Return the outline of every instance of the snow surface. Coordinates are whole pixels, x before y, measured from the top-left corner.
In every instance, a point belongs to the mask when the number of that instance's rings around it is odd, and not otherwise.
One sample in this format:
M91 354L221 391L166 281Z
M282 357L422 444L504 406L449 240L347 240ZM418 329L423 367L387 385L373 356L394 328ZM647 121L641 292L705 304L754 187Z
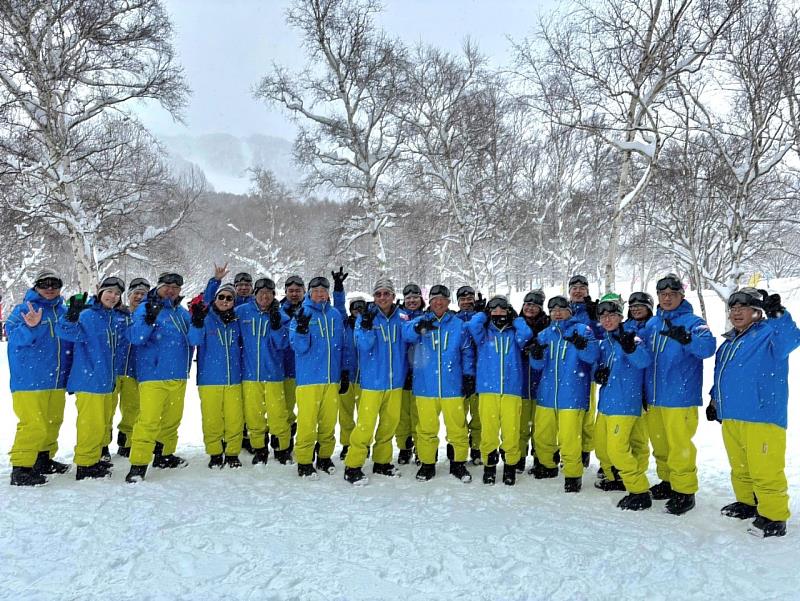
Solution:
M718 509L733 499L719 425L701 420L697 436L700 485L696 509L681 517L664 514L662 501L642 513L621 512L614 506L624 493L603 493L592 487L597 464L594 455L580 495L563 494L563 480L536 481L525 473L513 488L480 484L480 468L473 468L474 483L464 485L447 475L447 464L440 459L435 480L425 484L414 481L415 466L401 466L402 479L371 477L369 486L357 489L344 482L336 450L337 475L321 475L318 482L299 481L294 466L252 466L244 452L245 468L210 472L205 466L197 389L189 387L178 452L191 463L186 470L150 470L145 483L125 485L128 461L115 456L116 471L110 480L75 482L74 473L53 477L47 486L31 489L10 488L8 455L16 425L9 390L5 348L0 353L0 449L0 599L33 601L80 600L306 600L553 600L596 599L703 600L800 599L800 577L796 566L800 551L800 460L797 455L797 403L800 398L800 352L793 355L787 463L793 517L786 538L761 540L745 533L748 523L721 517ZM75 440L75 405L69 396L58 457L69 462ZM719 336L725 326L721 303L708 292L712 330ZM792 296L788 306L800 317L800 294L794 281L776 289ZM706 389L714 360L706 361ZM651 459L651 483L657 482Z

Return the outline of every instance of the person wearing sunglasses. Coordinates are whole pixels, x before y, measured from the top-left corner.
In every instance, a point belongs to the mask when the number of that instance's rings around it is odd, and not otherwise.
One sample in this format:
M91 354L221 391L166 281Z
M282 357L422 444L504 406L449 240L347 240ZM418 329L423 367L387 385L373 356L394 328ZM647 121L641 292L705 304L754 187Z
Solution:
M239 272L234 276L233 285L235 289L235 299L234 303L236 307L254 300L254 295L253 276L247 272ZM208 281L203 294L203 301L207 304L212 304L221 285L225 277L229 272L227 262L222 266L214 265L214 274Z
M411 462L413 450L415 446L416 431L418 423L418 416L415 399L412 388L413 378L413 356L414 346L410 344L407 348L407 367L406 376L403 388L400 416L395 436L397 446L399 450L397 462L401 465L406 465ZM400 307L400 313L405 321L409 321L423 314L425 309L425 304L420 286L414 283L409 283L403 289L403 301Z
M731 468L731 482L736 501L723 507L720 512L725 516L740 519L754 519L748 532L761 537L785 536L786 522L790 516L788 488L785 472L789 355L800 346L800 330L782 303L780 295L752 288L743 288L730 296L727 302L732 329L723 335L723 340L716 352L714 382L711 392L711 402L706 411L708 419L722 421L722 435Z
M505 485L514 485L516 480L516 466L520 459L519 434L523 379L522 351L533 334L524 319L517 317L505 296L497 295L488 301L484 312L476 314L466 325L477 349L476 382L482 428L481 457L484 467L483 484L495 484L497 467L499 460L498 448L502 448L504 465L502 480Z
M465 412L467 416L467 423L469 436L470 456L470 462L474 465L481 465L481 424L479 404L479 397L475 390L474 381L469 380L468 391L472 393L465 395ZM470 321L475 315L483 312L486 306L486 302L481 293L476 293L472 286L465 285L458 288L456 295L459 310L455 315L465 323Z
M448 310L450 302L450 290L445 286L440 284L431 287L429 294L429 311L405 324L403 331L403 338L413 346L413 392L416 398L419 423L416 433L417 450L421 464L416 476L417 481L428 481L434 477L439 442L440 414L444 417L447 440L447 455L450 462L450 474L462 482L471 482L471 475L466 467L469 444L464 398L474 393L475 371L474 347L465 323Z
M10 379L13 408L18 420L16 433L10 455L12 468L11 485L34 486L47 483L46 475L66 473L70 466L54 460L58 447L58 436L63 419L67 379L72 361L72 344L61 340L56 333L57 322L67 312L61 293L63 281L52 269L43 269L36 274L32 288L27 291L22 303L14 307L6 322Z
M569 300L563 296L554 296L548 302L551 325L538 334L534 343L528 345L533 367L542 371L535 416L534 435L535 446L539 463L534 472L535 478L555 478L558 474L558 468L554 460L554 452L560 448L560 456L564 466L565 493L578 493L581 489L584 466L582 454L583 419L589 407L589 393L592 368L599 354L597 343L591 328L573 317Z
M276 458L282 464L292 464L291 447L291 432L285 398L284 381L284 353L288 346L288 316L280 309L280 305L275 296L276 284L271 278L261 277L254 282L254 302L240 305L234 310L239 319L243 345L242 392L244 404L245 428L249 433L254 455L252 464L267 464L269 452L266 440L268 436Z
M652 501L646 474L649 457L649 446L644 422L641 398L645 368L650 365L652 359L647 349L635 332L627 331L622 327L624 304L621 296L609 292L598 301L597 312L604 333L599 342L600 354L593 378L600 388L595 434L596 453L605 477L595 482L595 487L605 491L627 491L628 495L622 498L617 505L620 509L638 511L652 507Z
M345 460L345 480L356 485L366 483L367 479L362 469L366 459L368 448L372 448L373 474L397 478L401 474L391 462L393 451L392 443L400 417L403 387L407 366L407 345L402 335L402 328L406 321L395 303L395 288L391 278L380 277L373 287L374 304L358 317L355 326L355 341L361 367L361 396L359 400L357 425L351 436L351 448Z
M331 458L335 445L335 429L337 421L339 395L346 393L349 387L349 374L345 369L345 327L343 314L330 304L329 279L319 276L309 281L309 290L299 310L295 312L290 325L289 340L295 355L297 390L297 436L295 446L298 474L302 478L318 479L317 469L331 475L335 473L335 466ZM319 443L316 467L313 463L316 444Z
M294 349L289 346L284 353L284 397L287 409L287 417L291 431L290 449L294 449L294 439L297 427L295 410L296 404L296 370ZM291 319L297 311L301 308L306 292L305 284L303 278L298 275L291 275L284 282L284 297L280 302L281 310Z
M139 412L139 401L138 382L136 374L136 358L135 347L130 342L127 337L127 331L132 324L132 315L147 295L151 287L149 282L146 278L137 277L130 281L127 292L127 306L121 306L117 309L119 318L123 323L126 335L117 346L116 367L117 378L108 427L109 437L106 447L110 442L113 426L113 419L118 405L121 416L118 424L117 445L117 454L123 457L129 457L132 431Z
M175 454L178 440L178 429L182 418L186 386L191 364L193 350L188 340L190 316L187 310L181 306L181 291L184 281L182 275L172 272L164 272L159 275L156 286L148 294L144 303L139 305L133 315L133 323L128 332L131 343L136 346L136 372L139 383L140 412L132 433L130 458L131 468L126 478L127 482L134 483L144 479L151 459L154 468L169 469L186 467L186 461Z
M347 369L352 374L349 388L345 393L339 395L339 407L338 418L341 449L339 457L342 461L347 457L350 447L351 435L356 426L355 413L359 403L361 391L360 382L360 369L355 340L355 330L358 317L366 312L368 303L362 296L354 296L349 303L349 314L345 321L346 332L345 337L345 343L346 349L345 353Z
M516 466L516 470L518 474L524 473L529 446L533 461L533 465L528 473L533 475L535 467L538 463L534 441L534 424L539 382L541 377L541 371L534 369L529 360L529 349L525 347L522 351L522 398L520 418L520 459ZM537 335L550 325L550 319L544 310L545 294L542 290L534 290L527 293L523 300L523 305L520 311L520 316L531 331L533 336Z
M76 480L103 478L108 477L113 466L107 458L103 457L103 449L107 449L116 378L116 364L118 348L126 335L125 317L117 311L121 306L126 284L118 277L106 277L99 285L97 294L88 300L88 293L76 294L70 297L68 310L58 322L57 333L62 339L73 343L73 362L66 388L76 395L77 417L77 432L74 460L77 466Z
M197 348L197 385L200 398L203 435L205 449L210 458L208 465L210 469L227 467L235 470L242 466L239 456L242 444L244 423L244 408L241 383L242 379L242 336L240 322L234 309L236 290L232 284L224 284L218 289L215 300L210 307L204 303L202 295L193 298L189 305L191 324L188 335L189 343ZM264 434L262 430L258 442L262 456L264 447Z
M655 315L640 332L653 357L653 363L646 369L645 382L648 407L646 421L660 482L651 488L652 498L658 500L667 499L666 512L677 515L685 513L695 507L695 494L698 490L696 448L692 440L697 429L698 407L702 405L703 360L713 355L716 347L715 339L705 321L694 313L692 306L684 297L683 284L677 275L670 273L657 281L658 308Z

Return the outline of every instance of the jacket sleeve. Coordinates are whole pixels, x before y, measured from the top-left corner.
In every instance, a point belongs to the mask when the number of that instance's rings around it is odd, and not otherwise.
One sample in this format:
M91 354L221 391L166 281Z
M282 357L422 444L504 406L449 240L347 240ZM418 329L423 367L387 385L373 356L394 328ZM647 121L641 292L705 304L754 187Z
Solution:
M15 307L6 322L5 326L10 348L17 348L29 346L33 346L40 337L46 333L49 326L44 319L36 326L32 328L27 325L22 317L24 313L28 312L24 305L20 304Z
M291 347L295 352L297 354L305 354L311 349L310 333L303 334L296 332L297 322L293 317L289 327L289 342Z
M417 323L424 316L418 316L418 317L404 324L402 328L402 336L405 341L409 344L414 344L420 341L421 337L414 329Z
M209 279L203 294L203 300L206 304L210 304L214 301L216 293L221 285L222 281L213 277Z
M286 350L289 346L289 329L288 331L289 320L285 313L281 312L282 321L281 326L278 330L272 330L270 327L270 339L277 350Z
M462 368L462 374L465 375L475 376L475 348L471 337L467 328L467 323L462 322L462 339L461 346Z
M586 348L582 350L578 350L578 357L584 362L590 364L595 364L599 357L599 343L595 337L591 327L586 325L583 332L578 332L588 340L588 343Z
M515 330L515 339L519 348L522 349L532 337L533 333L531 329L522 317L517 317L513 322Z
M344 319L348 318L347 317L346 306L346 295L345 291L333 291L333 305L335 309L337 309Z
M369 330L364 330L361 326L362 317L360 314L356 321L353 333L356 348L360 351L367 352L371 350L375 345L376 340L374 328Z
M481 344L486 336L486 326L488 319L487 315L482 312L475 314L471 319L465 322L467 332L468 332L475 344Z
M63 340L69 341L74 343L83 341L85 338L84 327L80 319L76 322L68 322L63 314L59 319L56 326L56 334Z
M201 329L194 325L190 325L188 333L188 339L189 345L194 346L203 346L205 343L205 335L206 325L204 325Z
M716 346L716 340L705 321L698 318L691 328L692 339L687 346L687 351L698 358L703 359L710 357L715 354Z
M652 357L645 342L638 343L634 352L625 355L632 366L641 369L648 367L652 362ZM623 352L621 348L619 352Z
M155 325L146 324L144 320L146 312L145 302L143 302L137 308L133 317L133 322L128 331L130 342L134 345L143 345L147 343L155 328Z
M771 327L774 333L770 341L774 352L775 356L782 359L788 358L789 354L800 345L800 330L795 323L789 312L786 310L782 316L768 319L766 323Z

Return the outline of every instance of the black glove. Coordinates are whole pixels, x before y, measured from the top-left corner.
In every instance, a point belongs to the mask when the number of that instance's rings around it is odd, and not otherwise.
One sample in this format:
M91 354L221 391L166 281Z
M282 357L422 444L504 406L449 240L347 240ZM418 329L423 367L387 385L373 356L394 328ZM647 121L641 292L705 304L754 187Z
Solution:
M584 299L585 306L588 317L593 321L598 321L597 311L598 301L593 301L588 294Z
M630 354L635 352L637 346L636 343L636 334L633 332L621 331L617 339L619 342L622 349L626 354Z
M280 330L282 323L280 307L277 301L273 299L269 312L270 326L272 330Z
M609 379L610 373L610 369L607 365L602 365L595 370L594 375L594 380L598 385L602 386L606 385Z
M538 342L538 338L534 336L526 343L522 350L527 355L531 357L536 360L540 360L544 358L544 351L546 347Z
M80 313L87 308L86 304L88 297L88 293L83 293L73 295L69 298L68 305L68 309L65 316L66 320L73 323L78 321Z
M331 272L334 282L334 291L343 292L344 290L343 282L344 282L350 273L343 272L343 266L340 266L338 273L333 271Z
M571 343L579 350L583 350L587 348L588 344L588 339L578 334L575 330L570 337L565 337L564 339Z
M371 330L373 325L374 320L376 316L375 311L367 310L362 316L360 325L363 330Z
M769 295L766 290L760 290L763 298L763 310L768 318L776 318L781 316L785 312L785 308L781 305L781 298L779 294L775 294Z
M344 394L348 391L350 386L350 382L349 371L343 370L340 377L340 383L339 394Z
M288 302L286 302L283 309L289 318L292 318L297 310L301 306L295 306Z
M203 328L205 319L209 311L209 306L204 303L200 295L191 301L189 305L189 310L191 317L191 324L197 328Z
M149 298L145 304L145 314L144 321L149 325L154 325L161 310L162 306L157 297L153 298Z
M474 312L481 312L485 311L486 307L486 301L483 297L481 293L479 292L475 301L474 306Z
M350 314L347 318L347 323L350 329L354 329L356 322L357 318L357 314Z
M476 388L476 383L475 376L469 375L463 375L462 380L462 394L465 398L471 396L475 394Z
M421 318L414 327L415 332L420 335L425 335L429 331L438 329L432 318Z
M683 345L686 345L690 343L692 339L691 333L686 330L684 326L673 326L670 319L665 319L664 321L667 329L660 332L661 334L673 339Z
M309 326L311 319L311 314L305 314L304 310L302 306L295 316L296 324L296 332L299 334L309 334Z
M413 378L413 370L409 368L406 375L403 387L404 390L412 390Z
M706 416L707 421L716 421L721 423L722 420L718 417L716 405L713 399L708 405L705 410Z

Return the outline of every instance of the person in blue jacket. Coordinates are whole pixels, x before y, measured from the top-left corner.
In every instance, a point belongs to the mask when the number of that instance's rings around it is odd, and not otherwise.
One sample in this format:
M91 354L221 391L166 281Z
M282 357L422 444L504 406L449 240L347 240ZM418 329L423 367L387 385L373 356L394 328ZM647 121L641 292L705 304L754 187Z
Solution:
M613 292L605 295L598 301L597 312L601 325L605 331L599 342L600 355L593 379L600 387L595 436L596 453L605 477L595 482L596 487L604 491L625 490L629 493L617 504L620 509L639 511L651 507L652 503L646 471L648 466L649 455L647 451L648 443L642 412L641 394L645 369L651 362L650 353L635 332L625 331L622 327L624 305L621 297Z
M235 298L234 305L238 307L254 300L253 276L247 272L239 272L234 277ZM229 272L227 262L222 266L214 265L214 275L208 281L203 294L203 300L205 304L211 305L215 299L222 282Z
M533 475L535 466L539 463L536 453L534 441L534 424L539 382L541 377L541 371L534 369L529 360L529 347L522 350L523 357L522 370L523 375L522 398L522 405L520 417L520 458L515 470L520 474L524 472L526 464L526 458L529 446L533 460L533 464L528 473ZM550 325L550 319L544 310L545 294L542 290L532 290L525 295L520 315L535 336Z
M565 492L576 493L581 490L584 465L582 459L582 439L584 415L589 408L589 391L593 364L597 360L599 349L591 328L573 318L569 301L564 296L555 296L547 301L552 325L540 332L531 347L531 359L533 367L542 371L534 427L534 438L539 464L534 472L535 478L552 478L559 474L554 459L554 453L559 447L564 467L565 482L564 487Z
M374 304L356 319L354 336L359 357L358 362L363 368L361 374L361 391L357 425L351 436L351 448L345 460L345 480L353 484L362 484L368 481L362 469L372 442L373 473L391 477L400 476L399 470L391 463L393 451L392 442L400 417L403 387L407 366L407 345L402 335L402 328L407 320L395 304L395 289L391 279L382 277L376 281L373 290Z
M415 446L416 432L418 421L416 402L412 389L413 385L413 346L409 345L406 350L408 355L406 377L403 388L400 418L396 431L396 443L398 447L398 464L403 465L410 464L412 457L412 452ZM419 316L424 312L425 304L420 287L414 283L409 283L403 289L403 301L400 308L401 316L405 316L405 320L409 321Z
M283 355L288 345L288 316L280 310L280 306L275 296L275 283L271 278L262 277L257 279L254 286L255 302L242 304L234 310L239 318L243 345L242 358L243 362L242 389L246 427L250 434L254 452L253 464L267 463L269 451L266 442L269 422L271 443L277 460L282 464L293 464L290 450L291 434L284 394L284 372Z
M296 404L296 377L295 354L293 348L289 347L284 351L284 394L287 410L287 416L291 432L290 449L294 448L294 438L297 426L295 410ZM285 280L284 289L284 297L280 302L281 310L291 319L297 311L301 308L306 292L305 284L303 278L298 275L291 275Z
M58 437L64 414L66 383L72 359L72 345L61 340L56 333L56 325L66 311L61 293L63 281L52 269L43 269L37 273L33 286L25 295L23 302L13 309L6 322L8 341L8 357L13 408L18 420L17 430L11 452L11 485L34 486L47 483L46 475L66 473L70 466L54 460L58 447Z
M698 408L702 403L703 360L715 354L716 341L705 321L694 313L691 304L685 300L683 284L675 274L668 274L657 281L658 308L656 314L639 333L647 345L654 360L645 373L645 385L648 407L646 422L660 483L650 488L654 499L667 499L666 512L680 516L695 507L695 494L698 489L696 457L696 448L692 441L698 422Z
M339 395L345 393L349 387L349 377L344 369L345 336L344 317L340 311L330 305L329 298L330 283L326 277L315 277L309 283L309 291L300 309L296 311L290 325L289 341L296 357L297 401L297 438L295 448L299 477L317 479L317 469L330 474L335 473L335 467L331 458L335 445L335 430L337 419ZM313 459L317 442L319 446L315 470Z
M731 479L736 501L722 508L723 515L740 519L754 519L748 532L762 537L785 536L786 522L790 516L788 488L785 472L789 354L800 346L800 330L782 304L780 295L743 287L728 298L729 316L733 328L723 336L724 340L717 350L711 403L707 409L707 418L721 420L723 439L731 467Z
M516 465L520 460L519 430L522 401L523 371L522 351L533 334L524 319L517 317L505 296L496 295L487 302L485 311L477 314L468 322L467 327L477 349L476 382L482 426L481 451L484 468L483 479L484 484L494 484L499 457L498 448L502 447L504 453L503 484L514 485L516 480Z
M131 343L137 346L137 373L140 397L140 413L133 430L130 458L131 468L126 478L126 482L135 483L145 478L147 466L152 459L153 467L161 469L185 467L187 462L175 454L178 438L178 428L182 418L186 385L190 369L193 349L188 340L190 316L187 310L181 306L183 277L173 271L160 274L155 288L149 292L146 302L137 307L128 335Z
M479 395L475 392L474 381L470 380L468 375L464 401L467 418L470 452L470 462L474 465L481 465L481 435L482 429L479 404ZM469 285L463 285L456 290L456 298L459 309L455 316L466 323L470 321L472 317L484 311L486 306L486 301L480 292L476 294L474 288ZM473 345L473 353L476 354L476 350Z
M628 311L627 318L623 324L623 328L627 331L637 332L645 327L650 318L653 316L654 304L653 298L648 292L638 291L630 294L628 301Z
M124 316L117 311L121 304L121 297L125 290L125 284L120 278L111 276L104 279L99 285L97 294L87 303L87 293L74 295L70 298L68 310L59 321L57 329L59 337L73 344L73 362L66 388L76 395L77 417L77 433L74 460L77 466L76 479L108 477L113 466L109 461L102 459L102 449L106 442L116 380L116 366L117 348L124 343L126 332Z
M416 397L419 424L417 430L417 448L421 464L416 476L418 481L427 481L434 477L437 451L440 414L444 417L448 443L447 454L450 461L450 474L463 482L471 482L471 475L465 466L469 444L464 398L474 393L475 379L474 348L465 323L448 310L450 299L450 291L445 285L435 285L430 290L429 311L405 324L403 331L404 339L414 346L413 365L413 392Z
M350 299L349 306L349 314L345 321L345 365L350 377L350 385L346 393L339 395L339 416L338 414L340 442L342 446L339 457L344 461L349 451L352 433L356 426L355 416L359 403L361 391L360 383L361 379L358 357L355 342L355 332L356 322L359 316L364 314L367 308L367 302L363 297L357 296Z

